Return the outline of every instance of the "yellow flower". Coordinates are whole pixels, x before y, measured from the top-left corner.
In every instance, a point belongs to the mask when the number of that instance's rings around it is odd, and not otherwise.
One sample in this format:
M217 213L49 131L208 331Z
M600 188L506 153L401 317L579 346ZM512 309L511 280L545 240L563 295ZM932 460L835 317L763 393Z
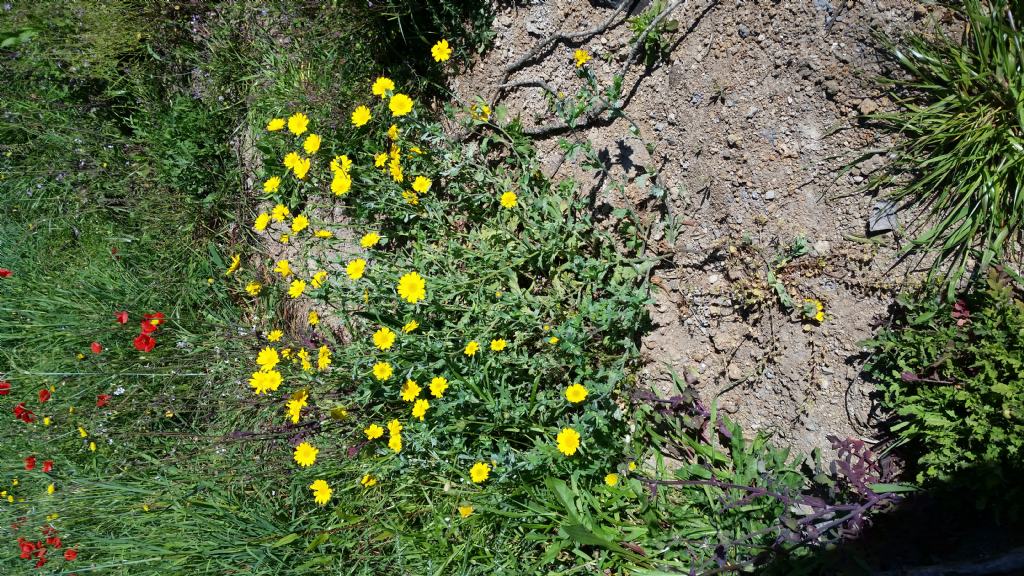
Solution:
M479 343L475 341L471 341L466 344L464 351L464 354L471 357L475 355L479 350Z
M393 433L389 438L388 447L397 453L400 453L402 449L402 439L400 434Z
M286 217L290 215L290 210L282 204L278 204L271 210L271 218L276 222L282 222Z
M417 146L411 146L409 150L413 153L418 155L423 153L421 149Z
M291 237L287 234L282 234L280 237L280 242L283 244L288 244Z
M286 404L289 418L293 424L297 424L299 422L301 414L301 410L307 405L308 395L304 389L298 392L293 394Z
M389 128L387 132L387 136L388 136L390 140L395 141L398 139L399 133L399 129L396 124L392 124Z
M580 436L573 428L564 428L557 436L557 447L560 452L567 456L571 456L575 454L580 445Z
M363 431L367 435L367 439L371 441L378 438L382 437L384 432L383 428L376 424L372 424Z
M431 180L423 176L417 176L414 180L412 187L415 191L421 194L427 193L430 188L432 184Z
M399 296L408 302L414 304L419 301L424 299L426 295L425 288L425 280L416 272L410 272L401 277L397 286L397 292Z
M297 234L309 226L309 222L308 218L304 215L300 214L293 219L291 226L292 232Z
M315 134L311 134L303 141L303 147L307 154L311 155L316 153L320 148L322 142L321 137Z
M475 120L479 122L486 122L491 119L491 107L486 104L473 104L473 107L469 109L469 115Z
M55 486L52 482L47 487L47 493L52 495L55 491ZM92 442L90 446L91 450L95 451L95 444L93 443Z
M285 120L282 118L274 118L269 121L266 127L267 131L278 131L284 128L285 124Z
M310 360L310 355L308 351L302 348L297 354L298 357L301 362L302 369L307 372L312 372L312 364Z
M457 508L459 513L462 518L466 518L470 516L474 511L473 506L461 506Z
M416 399L412 412L412 417L420 419L418 420L423 421L426 412L430 406L428 400L424 399Z
M284 157L283 161L283 165L289 170L294 168L298 164L302 157L296 152L290 152Z
M317 368L320 372L324 370L332 364L331 353L329 349L326 345L322 345L318 350L318 355Z
M605 476L604 480L607 486L616 486L619 481L619 475L615 473L610 473Z
M314 326L319 324L319 318L318 314L315 310L311 310L308 314L307 320L309 325Z
M517 195L513 192L510 191L503 193L500 199L500 203L504 208L509 209L514 208L517 204Z
M403 192L402 196L409 205L415 206L419 204L419 197L414 191L408 190Z
M490 349L493 351L501 351L505 349L508 343L503 339L495 339L490 342Z
M311 279L311 286L315 289L321 288L324 284L328 276L327 272L323 270L320 270L313 275Z
M386 380L390 378L393 372L393 370L389 363L385 362L377 362L373 367L373 374L378 380L382 381Z
M394 117L401 117L411 112L413 105L413 100L408 96L399 92L391 97L389 103L389 108Z
M364 274L366 264L366 260L359 258L361 259L356 259L348 263L346 267L346 274L353 280L359 280Z
M400 183L404 181L404 172L401 165L399 161L393 159L389 164L389 171L391 175L393 181ZM412 193L407 191L403 196L407 193Z
M331 161L330 166L331 171L334 172L342 171L347 173L351 170L352 162L346 155L344 154L337 156Z
M44 426L50 426L51 424L51 418L47 416L43 418L43 422Z
M263 186L264 192L269 194L276 192L279 188L281 182L281 178L277 176L273 176L265 181Z
M258 232L263 232L267 227L270 221L270 215L264 213L260 213L257 217L254 223L254 229Z
M586 64L591 58L591 56L588 51L581 49L577 49L574 53L574 59L576 67L579 68Z
M416 399L421 391L421 389L416 382L410 379L406 381L401 390L401 399L407 402L411 402Z
M387 425L388 430L391 435L396 435L400 433L403 428L401 424L397 419L392 419Z
M301 180L305 178L311 166L311 162L309 158L300 158L296 165L292 169L296 177Z
M386 77L378 77L373 84L371 90L373 95L378 96L382 98L386 97L386 92L395 90L395 85L392 80Z
M372 116L370 109L365 106L361 105L356 107L351 116L351 122L356 127L361 127L368 123L371 120Z
M309 118L304 114L300 112L289 117L287 122L288 130L297 136L300 135L306 131L309 123Z
M434 377L431 381L429 386L431 395L437 398L441 398L448 387L448 382L446 378L442 377Z
M352 184L352 178L347 172L341 171L335 171L330 185L332 193L338 196L342 196L346 194L350 191Z
M553 336L550 338L549 338L548 342L553 345L558 343L560 338Z
M315 463L319 450L307 442L301 442L295 449L293 457L296 463L303 467L308 467Z
M568 401L572 403L579 403L583 401L588 394L588 390L583 386L577 383L575 383L567 387L565 391L565 396Z
M235 254L231 256L231 262L225 273L225 276L229 276L238 270L240 266L240 255Z
M411 320L405 324L402 329L404 333L410 333L419 327L419 323L415 320Z
M288 294L292 299L297 298L302 295L306 287L306 282L300 279L296 279L291 282L288 292Z
M279 260L273 267L273 272L280 274L282 278L287 278L292 275L292 264L289 263L288 260Z
M317 238L321 238L328 239L333 237L332 231L324 230L316 230L314 234Z
M394 343L396 338L396 334L386 327L382 327L374 333L372 338L376 347L383 351L391 348Z
M364 248L368 249L374 246L379 242L381 237L375 232L371 232L366 234L361 238L360 245Z
M313 492L315 503L322 506L328 503L332 495L332 491L327 482L321 479L317 479L309 487Z
M249 383L257 395L263 394L270 392L276 391L282 383L282 378L280 373L274 370L268 371L259 371L252 374Z
M471 480L475 483L482 483L488 479L491 468L488 464L481 462L477 462L471 467L470 472Z
M264 347L259 353L256 360L257 365L260 367L260 370L266 372L274 369L280 361L279 353L272 347Z
M377 479L369 474L365 474L360 481L360 483L364 488L368 488L373 486L377 484Z
M446 39L442 39L431 48L431 54L435 61L440 62L446 61L450 58L452 51L447 40Z
M385 168L388 161L388 155L385 151L374 155L374 161L375 167L380 168Z
M252 281L246 285L245 289L248 294L253 297L258 296L261 291L262 287L258 282Z
M87 431L82 427L80 426L79 425L78 430L79 434L81 438L86 438L88 435Z

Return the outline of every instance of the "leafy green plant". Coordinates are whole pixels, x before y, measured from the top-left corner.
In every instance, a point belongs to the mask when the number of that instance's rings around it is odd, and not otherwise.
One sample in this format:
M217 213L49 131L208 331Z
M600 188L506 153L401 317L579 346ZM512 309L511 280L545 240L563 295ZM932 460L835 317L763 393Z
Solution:
M874 349L874 357L865 369L882 394L882 405L894 416L890 428L895 440L912 460L919 482L945 478L980 465L1007 465L1018 468L1024 441L1024 307L1020 284L992 269L987 282L955 303L946 303L927 293L917 297L901 296L896 324L865 344Z
M967 0L958 10L967 23L962 40L954 40L938 29L933 35L910 35L902 45L886 40L905 76L881 80L893 89L902 109L871 116L884 128L900 135L887 168L869 182L870 187L895 187L891 198L910 210L923 212L912 248L934 253L931 276L943 278L950 300L969 266L978 274L994 261L1019 249L1024 215L1024 76L1020 71L1024 58L1024 37L1018 27L1024 22L1024 5L1006 0Z
M679 24L677 20L669 19L664 17L659 18L668 6L668 2L664 0L654 0L642 13L628 20L628 26L633 35L632 44L639 44L642 53L645 65L649 67L665 59L668 55L671 42L671 35L679 30Z

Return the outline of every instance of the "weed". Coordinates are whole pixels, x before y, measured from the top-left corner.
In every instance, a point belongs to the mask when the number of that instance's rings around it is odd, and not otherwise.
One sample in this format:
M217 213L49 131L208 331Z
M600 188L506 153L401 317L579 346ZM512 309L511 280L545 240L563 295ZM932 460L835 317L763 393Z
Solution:
M934 253L930 276L942 279L951 300L961 279L969 267L978 275L990 264L1019 249L1021 228L1024 223L1024 159L1021 142L1024 137L1024 76L1019 73L1024 57L1024 41L1018 27L1024 16L1024 10L1018 2L969 0L959 10L968 24L961 42L938 31L932 36L910 35L902 46L887 40L906 77L883 80L896 91L902 110L876 114L871 118L901 137L893 151L894 158L886 170L869 182L874 187L895 186L892 199L925 214L917 228L913 248Z

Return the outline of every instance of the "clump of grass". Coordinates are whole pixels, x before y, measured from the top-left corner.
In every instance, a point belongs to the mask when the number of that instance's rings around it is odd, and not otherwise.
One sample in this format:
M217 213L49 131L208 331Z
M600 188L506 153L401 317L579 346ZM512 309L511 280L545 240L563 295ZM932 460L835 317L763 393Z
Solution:
M892 200L925 215L916 228L913 248L935 253L930 274L941 277L948 266L949 274L943 278L950 298L969 267L976 274L1018 247L1024 218L1024 73L1024 40L1018 26L1024 21L1024 7L1018 2L968 0L959 10L966 24L962 39L956 40L941 31L929 36L912 34L900 47L890 42L895 60L907 75L883 81L897 91L902 110L873 116L882 126L904 137L892 152L894 158L882 175L870 182L874 186L896 185Z

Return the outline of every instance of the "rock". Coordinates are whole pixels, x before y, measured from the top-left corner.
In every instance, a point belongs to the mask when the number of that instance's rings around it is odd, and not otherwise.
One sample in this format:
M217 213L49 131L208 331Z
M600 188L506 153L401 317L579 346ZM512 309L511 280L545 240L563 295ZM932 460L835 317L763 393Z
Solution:
M724 332L720 332L712 335L712 341L715 348L718 352L731 352L739 346L740 342L739 338L731 333Z
M896 203L883 200L877 202L873 205L872 212L868 224L868 232L872 234L879 233L883 233L895 230L898 225L896 213L897 207Z
M812 247L815 253L820 256L826 256L830 251L831 246L829 242L824 240L820 240L815 242Z
M828 98L833 99L840 93L841 87L838 81L834 80L830 80L825 82L823 87Z
M878 104L869 98L864 98L858 106L858 111L863 115L869 115L877 111L879 108Z
M777 194L773 191L767 191L764 196L766 200L774 200Z
M737 27L737 31L740 37L745 39L751 34L748 27L742 24Z
M745 116L748 120L752 118L758 113L761 111L761 108L757 106L751 106L748 110Z
M654 129L656 132L660 132L665 130L667 128L667 124L664 122L657 122L659 123L655 124Z
M736 148L738 147L741 141L741 137L736 134L728 134L726 138L727 143L729 147Z
M737 364L731 364L727 370L727 375L730 380L735 381L740 380L743 376L742 371Z
M721 281L721 275L716 273L713 273L708 276L708 283L712 285L716 284L720 279Z
M738 410L738 405L734 401L730 400L724 400L719 404L719 409L724 412L731 414L735 414Z

